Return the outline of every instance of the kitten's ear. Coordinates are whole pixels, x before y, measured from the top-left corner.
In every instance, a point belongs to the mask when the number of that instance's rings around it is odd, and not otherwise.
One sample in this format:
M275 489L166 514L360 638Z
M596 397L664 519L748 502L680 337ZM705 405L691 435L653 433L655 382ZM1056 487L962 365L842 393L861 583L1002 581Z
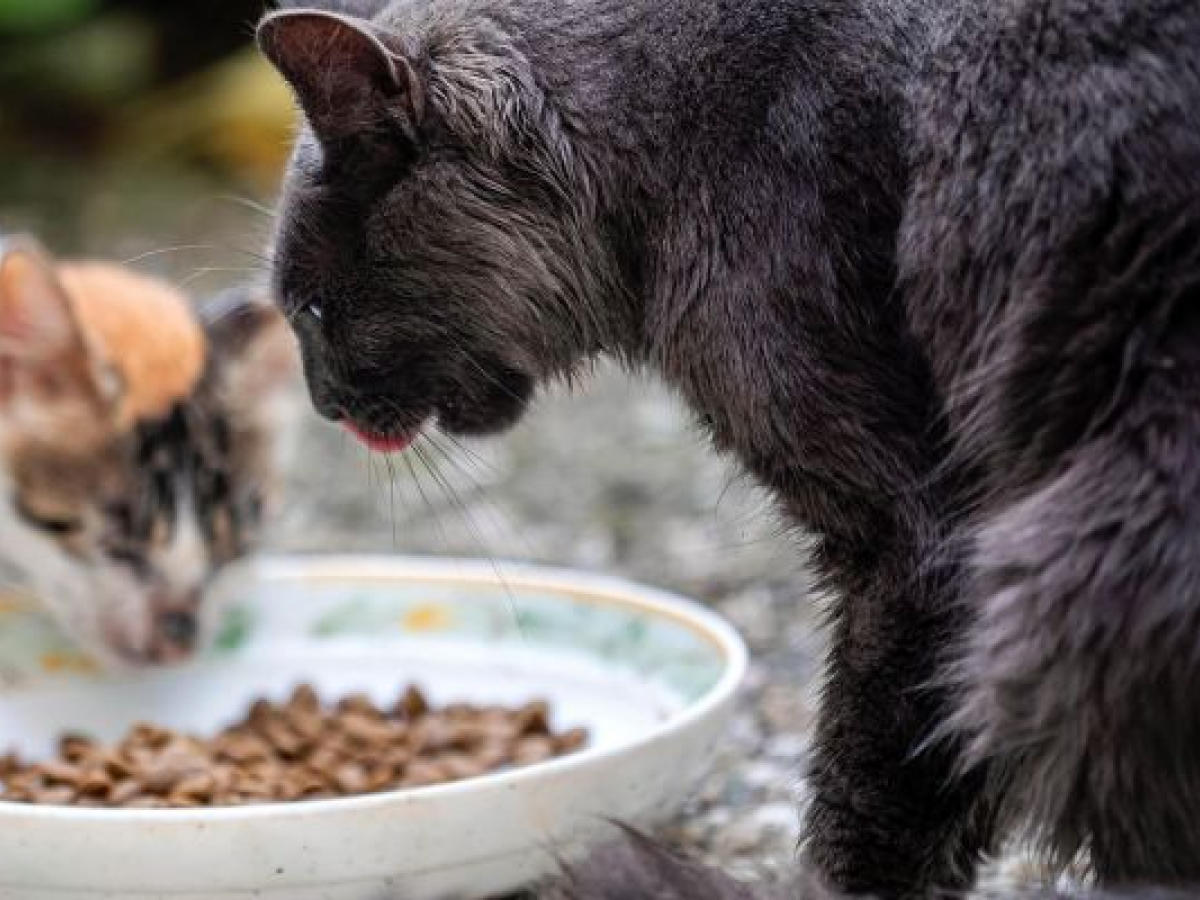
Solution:
M83 400L102 413L114 407L124 391L119 376L99 359L83 330L77 310L53 260L36 241L24 236L0 242L0 405L21 392L47 407L63 400Z
M210 344L220 361L222 379L227 392L235 401L251 403L283 393L297 384L300 373L299 352L295 338L283 314L270 301L252 295L250 291L238 288L220 295L202 304L199 313L209 337Z
M27 361L52 361L72 352L84 350L83 342L66 289L59 279L52 261L37 243L28 238L19 237L0 243L0 355Z
M261 50L291 85L313 131L322 142L338 142L386 124L397 124L412 129L419 127L424 112L424 92L419 78L405 55L390 48L383 37L369 21L344 14L313 10L284 10L268 15L258 26L258 40Z

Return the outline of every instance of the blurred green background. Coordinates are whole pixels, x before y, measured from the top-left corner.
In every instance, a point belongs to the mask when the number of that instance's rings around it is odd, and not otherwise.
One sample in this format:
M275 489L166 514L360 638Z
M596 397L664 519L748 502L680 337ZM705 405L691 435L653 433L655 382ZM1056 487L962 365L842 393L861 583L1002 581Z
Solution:
M292 105L286 89L252 49L253 26L264 8L263 0L0 0L0 232L31 231L62 254L94 253L123 258L154 252L145 267L194 285L197 292L217 288L257 264L254 254L265 246L270 221L253 206L271 201L292 129Z

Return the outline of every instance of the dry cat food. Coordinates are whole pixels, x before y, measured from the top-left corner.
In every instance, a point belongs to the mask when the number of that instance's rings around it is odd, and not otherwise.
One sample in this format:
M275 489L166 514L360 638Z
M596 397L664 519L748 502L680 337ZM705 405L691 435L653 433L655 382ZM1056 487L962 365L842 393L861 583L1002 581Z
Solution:
M444 783L547 760L582 749L589 737L583 728L556 733L550 726L550 707L540 700L516 709L459 704L433 709L418 689L409 687L390 710L380 708L364 695L349 696L328 709L311 687L301 686L282 705L258 699L243 720L210 739L201 739L151 725L136 725L120 743L111 747L77 735L60 739L57 759L29 765L12 754L0 758L0 799L39 804L140 808L223 806L339 797Z

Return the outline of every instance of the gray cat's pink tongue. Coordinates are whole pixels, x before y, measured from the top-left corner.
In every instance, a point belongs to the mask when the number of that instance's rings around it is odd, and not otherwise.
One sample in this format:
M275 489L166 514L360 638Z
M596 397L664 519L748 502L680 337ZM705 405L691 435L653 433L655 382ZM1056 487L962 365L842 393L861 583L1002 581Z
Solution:
M409 435L391 436L378 434L366 431L355 423L347 419L342 422L343 427L374 452L385 453L398 453L407 449L414 440L415 435Z

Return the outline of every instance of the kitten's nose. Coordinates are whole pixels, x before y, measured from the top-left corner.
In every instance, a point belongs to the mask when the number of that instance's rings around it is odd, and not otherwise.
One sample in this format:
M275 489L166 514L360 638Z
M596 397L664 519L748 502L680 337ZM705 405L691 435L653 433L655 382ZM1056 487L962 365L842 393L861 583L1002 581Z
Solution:
M189 611L179 610L172 610L164 613L160 616L159 625L160 634L168 642L183 649L191 649L195 642L198 628L195 614Z
M184 661L191 656L196 646L199 629L197 617L195 613L186 609L170 609L160 612L155 619L155 632L148 654L152 662L158 664L170 664Z

